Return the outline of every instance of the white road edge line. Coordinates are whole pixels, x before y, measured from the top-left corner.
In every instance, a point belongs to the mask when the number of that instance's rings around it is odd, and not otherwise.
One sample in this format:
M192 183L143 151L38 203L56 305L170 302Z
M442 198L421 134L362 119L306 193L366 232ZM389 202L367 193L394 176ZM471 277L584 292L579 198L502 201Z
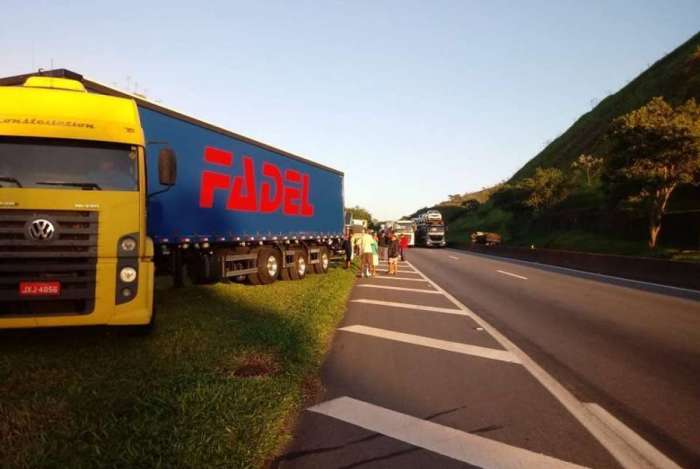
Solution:
M580 401L567 389L512 342L487 322L421 272L409 262L412 267L427 281L434 287L441 292L454 304L484 329L506 349L519 358L523 366L569 411L610 453L624 468L655 468L660 467L681 468L669 460L670 465L658 466L646 457L644 447L638 446L639 440L644 441L640 436L634 439L628 439L618 433Z
M357 284L358 287L367 288L374 288L381 289L402 291L411 292L415 292L431 294L435 294L442 295L442 293L436 290L421 289L415 288L409 288L392 286L369 284Z
M420 278L412 278L400 277L384 275L379 275L372 277L373 279L394 280L408 281L421 282L426 282L424 279Z
M501 270L497 270L497 272L505 275L520 279L525 280L529 279L528 278L520 275L505 271Z
M435 312L465 316L469 316L469 314L460 309L436 307L413 304L366 299L356 299L349 302L358 303L371 304L376 305L415 310Z
M352 325L337 329L340 331L350 332L394 341L467 355L519 364L519 360L512 354L508 351L478 346L436 339L384 329L371 327L362 325Z
M555 265L551 264L547 264L502 256L498 256L476 252L470 252L471 255L482 256L491 259L503 262L530 264L547 268L553 270L567 271L582 274L585 276L597 277L625 282L633 283L666 289L676 290L689 293L700 294L700 290L673 286L656 283L603 274Z
M455 260L459 260L459 257L450 255L448 257Z
M629 442L633 442L635 447L643 454L646 459L650 461L658 467L667 468L674 468L678 466L666 456L651 445L623 423L616 418L602 407L595 403L584 403L588 410L597 417L623 439Z
M509 445L394 411L348 397L340 397L320 404L307 409L313 412L340 420L365 429L468 464L483 467L497 467L506 469L530 467L543 468L581 468L579 466L541 454Z

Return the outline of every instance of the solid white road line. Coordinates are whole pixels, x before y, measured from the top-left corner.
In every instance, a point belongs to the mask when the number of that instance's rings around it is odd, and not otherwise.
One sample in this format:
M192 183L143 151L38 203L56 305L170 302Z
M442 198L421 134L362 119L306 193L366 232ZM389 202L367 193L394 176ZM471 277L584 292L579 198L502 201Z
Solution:
M402 333L390 330L383 329L360 325L353 325L337 329L338 330L376 337L414 345L443 350L451 352L496 360L513 363L519 363L519 361L514 355L507 351L453 342L436 339L410 334Z
M584 403L588 410L592 413L624 440L630 442L634 442L634 447L638 449L648 461L657 467L666 468L681 468L677 464L664 455L616 418L599 405L594 403Z
M436 290L421 289L415 288L408 288L391 286L370 284L358 284L357 287L370 288L374 288L381 289L402 291L411 292L417 292L431 294L435 294L442 295L442 293Z
M425 311L435 312L465 316L469 315L460 309L436 307L413 304L394 302L376 300L366 299L355 299L350 302L370 304L400 308Z
M505 275L520 279L525 280L528 278L520 275L505 271L499 270L497 270L497 272Z
M331 417L441 455L469 464L482 467L515 468L574 468L581 467L564 461L492 440L384 408L348 397L340 397L309 408L313 412Z
M455 260L459 260L459 257L450 255L448 257Z
M641 437L630 439L623 434L619 434L608 424L595 415L590 409L511 341L497 330L433 281L416 269L424 279L441 292L468 316L483 328L507 350L519 358L523 366L592 434L624 468L656 468L660 467L647 459L644 448L638 446L639 440L644 441Z
M426 282L424 279L420 278L410 278L393 276L383 275L378 275L374 277L372 277L373 279L394 280L408 281L421 282Z

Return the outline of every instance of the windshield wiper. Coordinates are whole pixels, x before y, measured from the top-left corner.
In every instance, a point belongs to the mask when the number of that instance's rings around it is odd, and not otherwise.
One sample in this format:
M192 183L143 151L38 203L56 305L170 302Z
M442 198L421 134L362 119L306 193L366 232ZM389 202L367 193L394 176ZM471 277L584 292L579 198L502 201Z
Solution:
M13 177L5 176L0 176L0 181L5 182L9 182L13 183L17 185L17 187L21 188L23 187L19 180Z
M56 181L42 181L40 182L36 182L37 185L49 185L58 186L79 187L85 190L101 190L101 188L98 184L89 182L78 182Z

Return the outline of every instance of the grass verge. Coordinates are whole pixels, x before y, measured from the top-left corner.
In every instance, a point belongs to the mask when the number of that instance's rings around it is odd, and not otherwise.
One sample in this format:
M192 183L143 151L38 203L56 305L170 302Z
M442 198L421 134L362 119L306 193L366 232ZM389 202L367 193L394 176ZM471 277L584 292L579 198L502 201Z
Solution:
M300 282L281 282L261 287L233 284L158 290L158 329L149 337L132 337L118 330L90 328L0 332L0 467L260 467L287 442L289 426L304 398L305 389L318 378L318 371L331 336L342 315L353 283L353 272L335 268L326 275L312 275Z

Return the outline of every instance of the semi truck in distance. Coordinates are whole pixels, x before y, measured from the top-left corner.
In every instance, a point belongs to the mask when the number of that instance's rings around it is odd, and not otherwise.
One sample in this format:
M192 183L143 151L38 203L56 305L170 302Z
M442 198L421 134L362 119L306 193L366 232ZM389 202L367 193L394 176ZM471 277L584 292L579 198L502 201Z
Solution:
M344 225L343 173L105 85L65 69L0 79L0 328L94 325L127 325L147 329L154 323L154 272L173 274L176 285L188 278L197 285L245 277L252 284L268 284L278 279L299 280L309 272L324 273L328 269L331 252L339 247Z
M430 210L420 216L418 222L416 232L416 243L418 246L433 247L444 247L447 245L446 236L446 230L441 213L436 210Z

